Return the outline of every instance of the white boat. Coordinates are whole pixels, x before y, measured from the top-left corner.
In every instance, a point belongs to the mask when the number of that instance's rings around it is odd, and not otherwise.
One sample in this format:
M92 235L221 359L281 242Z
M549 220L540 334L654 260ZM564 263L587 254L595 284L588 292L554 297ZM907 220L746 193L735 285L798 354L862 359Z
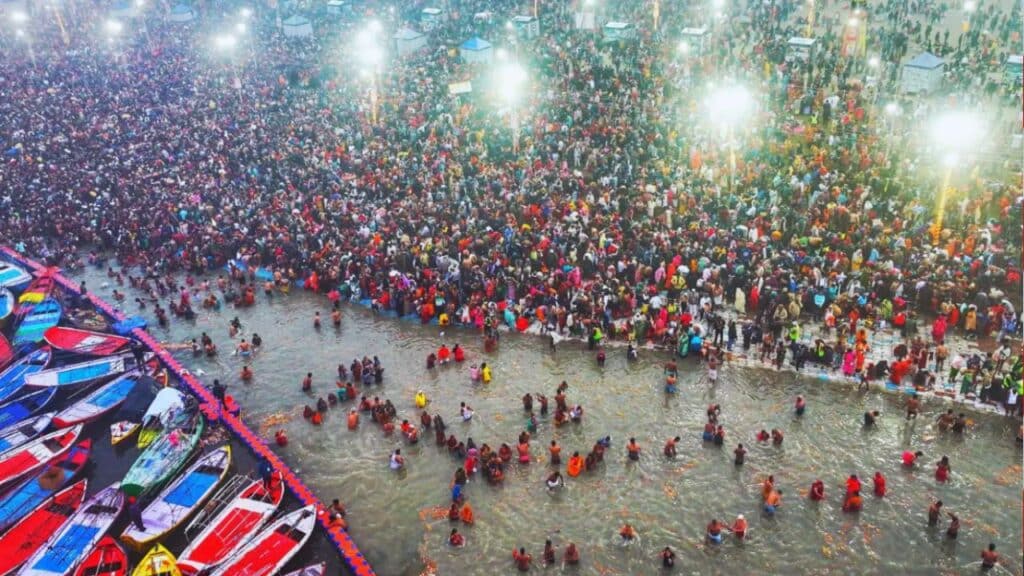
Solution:
M141 426L137 443L139 448L145 448L155 439L174 416L184 410L185 399L182 393L175 388L165 387L158 392L142 417Z
M84 383L107 377L121 374L128 370L136 367L134 355L130 353L125 353L80 363L62 366L45 370L26 376L25 381L27 385L38 387L47 387L70 386Z
M91 421L116 408L127 399L128 395L132 392L139 377L137 370L119 377L95 390L82 399L58 413L53 420L55 426L63 427Z
M32 276L28 272L21 268L12 264L5 262L0 262L0 288L17 288L25 286L32 280Z
M0 456L0 486L5 486L38 470L52 460L63 454L73 446L82 430L82 425L71 428L61 429L39 437L7 452Z
M263 530L215 569L211 576L235 576L243 574L247 576L270 576L280 571L309 540L315 527L317 515L315 505L308 505L283 516Z
M18 426L9 428L0 433L0 455L21 445L33 439L43 432L50 425L55 413L49 412L33 417L23 421Z
M132 523L120 537L123 542L139 551L150 547L154 542L179 526L209 498L226 475L231 459L230 446L223 446L203 455L187 470L166 487L141 513L144 530L140 530Z
M195 575L221 562L236 549L251 538L277 510L283 498L283 483L277 482L268 490L261 479L250 480L235 492L229 490L236 481L248 481L244 476L235 476L222 490L225 495L218 494L206 508L211 509L200 514L185 531L189 544L178 558L178 566L185 575Z
M120 514L124 505L124 495L119 489L119 485L115 483L94 495L80 507L63 525L25 564L19 574L21 576L66 576L85 558L104 535Z

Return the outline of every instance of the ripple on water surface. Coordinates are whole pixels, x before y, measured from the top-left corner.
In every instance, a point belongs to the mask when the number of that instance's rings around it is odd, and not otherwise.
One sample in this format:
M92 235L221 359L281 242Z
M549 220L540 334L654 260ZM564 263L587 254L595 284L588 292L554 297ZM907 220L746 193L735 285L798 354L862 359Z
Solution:
M538 560L546 537L560 547L572 540L582 548L584 573L637 574L654 572L659 549L671 545L688 572L722 574L956 572L975 562L982 547L993 540L1008 560L1021 558L1020 449L1013 442L1012 422L988 415L971 416L977 423L963 439L937 435L929 418L906 424L897 397L767 371L726 368L718 384L710 388L696 364L681 361L680 394L668 398L660 391L662 356L642 350L640 362L626 363L623 352L613 349L602 371L578 345L565 343L552 355L541 338L505 336L498 354L485 355L476 335L450 329L443 340L466 347L469 363L486 361L494 367L494 383L485 387L470 384L467 365L425 371L424 357L441 342L438 328L380 318L363 309L346 305L342 329L311 329L314 309L327 319L327 301L298 292L249 309L200 314L195 323L175 322L169 330L153 329L157 338L181 342L208 331L222 352L213 360L179 353L180 359L227 383L254 427L271 414L293 414L333 389L337 364L377 354L386 368L385 384L368 392L392 399L402 416L418 422L411 398L421 387L431 399L430 412L440 412L459 439L472 436L477 443L513 443L526 422L519 398L528 391L552 396L559 381L569 382L568 400L586 408L583 424L556 429L543 417L532 450L541 461L512 467L503 486L493 487L475 478L466 490L476 514L476 525L460 528L470 545L455 551L445 545L450 523L421 512L449 503L448 486L457 463L436 447L430 433L416 446L405 446L364 421L355 434L345 428L345 408L334 408L321 428L312 428L298 416L282 425L292 441L282 454L326 501L338 496L347 503L353 536L379 574L418 574L425 556L436 562L439 574L507 574L512 548L523 544ZM599 436L614 437L604 465L595 473L571 481L563 494L549 495L542 485L549 468L546 447L554 437L563 447L563 462L575 449L585 454ZM889 495L880 501L869 495L861 516L844 515L839 508L845 476L856 471L868 486L876 469L887 475ZM238 381L242 358L232 356L226 325L235 314L243 321L245 338L258 331L266 348L251 360L256 376L250 385ZM709 549L702 545L704 525L713 517L731 521L740 512L752 525L748 541ZM925 528L926 505L938 497L961 516L964 525L956 544ZM724 450L700 442L705 407L712 402L723 404L727 439ZM781 512L771 520L759 515L759 480L773 473L784 493ZM897 459L904 448L924 449L926 467L913 473L901 470ZM947 486L936 485L931 466L943 453L950 456L955 474ZM782 428L786 438L781 448L755 444L753 434L759 429ZM408 456L408 470L398 476L388 470L386 457L397 446ZM827 501L816 506L803 496L816 477L826 482ZM614 533L626 521L640 531L640 541L623 548ZM639 463L626 462L624 445L633 435L645 450ZM681 435L678 458L668 462L660 456L665 439ZM861 414L879 408L884 414L876 430L861 429ZM809 408L803 419L795 421L790 406L797 393L805 394ZM736 468L731 451L740 440L749 448L746 466ZM458 422L459 401L466 401L478 412L471 424ZM95 289L108 279L89 270L89 286L108 298L110 289ZM314 374L314 396L301 393L300 382L307 371Z

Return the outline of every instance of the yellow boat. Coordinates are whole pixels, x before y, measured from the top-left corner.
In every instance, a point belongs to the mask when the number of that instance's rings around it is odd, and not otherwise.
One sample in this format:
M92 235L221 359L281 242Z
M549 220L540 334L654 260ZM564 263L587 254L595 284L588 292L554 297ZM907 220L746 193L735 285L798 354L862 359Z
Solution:
M162 544L156 544L139 563L132 573L132 576L181 576L181 573L176 564L176 560L172 553L166 549Z
M141 423L137 423L128 421L121 421L111 425L111 441L112 445L116 445L130 437L139 429Z

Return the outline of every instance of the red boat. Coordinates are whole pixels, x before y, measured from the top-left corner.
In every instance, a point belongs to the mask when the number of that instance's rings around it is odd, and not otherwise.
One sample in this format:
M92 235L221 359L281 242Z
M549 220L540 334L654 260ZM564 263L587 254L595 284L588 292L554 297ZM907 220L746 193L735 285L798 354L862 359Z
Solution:
M23 518L0 538L0 576L10 575L52 537L84 501L87 485L87 480L81 480L51 497Z
M179 556L177 564L183 574L191 576L219 563L255 534L266 521L274 514L281 502L283 495L282 482L275 483L272 490L268 493L262 480L254 480L229 502L209 521L202 517L196 519L186 532L186 536L190 537L194 527L204 525L201 532L191 540L188 546Z
M78 425L71 428L56 431L39 437L19 447L5 453L0 461L0 486L4 486L38 470L43 467L46 463L59 457L69 450L81 433L82 426Z
M104 356L112 354L127 346L130 342L130 338L61 326L54 326L47 329L43 334L44 339L55 349L80 354L96 356Z
M128 569L128 561L124 551L114 538L106 536L99 541L74 572L74 576L126 576Z
M15 352L7 338L2 334L0 334L0 370L6 367L15 357Z
M315 504L291 512L281 517L258 534L230 557L213 572L211 576L271 576L278 573L305 544L309 540L316 525L317 513Z

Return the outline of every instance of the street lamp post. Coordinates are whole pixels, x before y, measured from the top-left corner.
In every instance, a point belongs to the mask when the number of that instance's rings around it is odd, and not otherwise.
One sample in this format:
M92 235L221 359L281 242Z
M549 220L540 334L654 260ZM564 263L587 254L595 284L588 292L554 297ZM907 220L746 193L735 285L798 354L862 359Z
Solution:
M518 105L528 79L528 75L526 71L518 61L510 61L498 67L496 80L500 88L502 97L510 109L510 127L512 132L513 152L518 154L520 133Z
M733 141L734 129L753 111L755 103L752 94L742 85L730 85L717 88L710 92L705 103L709 120L719 127L720 133L724 136L729 152L728 192L733 193L736 168L735 144Z
M371 21L368 26L358 33L354 39L353 50L362 69L362 74L366 75L370 81L369 97L371 108L371 123L375 125L378 123L379 97L379 81L380 67L386 55L378 40L382 27L378 21Z
M945 170L937 201L935 215L931 231L933 245L937 245L941 237L946 204L951 182L953 168L961 163L965 154L971 151L982 141L984 129L983 121L975 114L962 110L952 110L938 117L932 125L929 134L930 142L937 146L943 155L942 160Z

